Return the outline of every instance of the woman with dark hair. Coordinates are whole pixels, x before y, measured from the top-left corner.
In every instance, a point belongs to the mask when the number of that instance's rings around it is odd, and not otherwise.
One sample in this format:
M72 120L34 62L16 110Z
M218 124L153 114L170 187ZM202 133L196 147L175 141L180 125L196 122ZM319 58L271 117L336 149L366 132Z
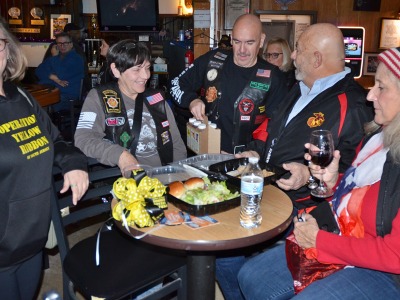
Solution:
M0 170L0 189L2 193L0 200L0 299L11 299L15 300L34 299L41 277L43 256L42 251L45 246L48 235L50 222L50 208L52 173L53 164L60 167L64 176L64 184L60 192L64 193L71 189L74 204L78 201L86 191L88 186L87 162L86 158L79 150L63 141L60 137L59 130L52 124L48 115L27 91L17 86L14 82L22 79L26 70L27 60L16 37L11 34L4 19L0 18Z
M122 172L127 166L140 163L145 165L156 166L164 165L173 161L184 159L186 155L186 149L179 132L171 109L165 100L164 92L146 87L147 82L151 74L150 51L144 43L127 39L114 44L108 51L107 59L111 72L118 82L110 82L91 90L84 102L75 135L75 145L79 148L88 156L98 159L101 163L114 166L118 165Z
M116 79L112 74L110 70L109 65L106 59L106 58L109 48L120 40L117 36L113 35L106 35L101 39L100 54L103 59L103 63L98 74L97 80L97 84L96 86L107 83Z
M56 42L52 42L49 46L45 53L42 61L46 60L48 58L53 56L57 56L59 54L59 50Z

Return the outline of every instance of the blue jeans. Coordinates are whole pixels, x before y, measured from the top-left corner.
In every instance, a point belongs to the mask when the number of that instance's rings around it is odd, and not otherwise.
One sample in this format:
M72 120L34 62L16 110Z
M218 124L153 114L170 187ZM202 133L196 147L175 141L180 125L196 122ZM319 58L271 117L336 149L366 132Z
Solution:
M221 291L224 296L225 300L240 300L245 299L240 289L237 278L239 271L248 259L257 252L256 251L250 252L247 249L247 256L244 255L243 251L238 250L230 256L226 257L220 257L216 259L216 278L218 282ZM283 243L287 235L292 232L293 228L293 224L292 222L288 229L279 236L274 240L269 242L268 241L264 248L262 244L259 248L259 251L271 248L271 246L274 247L275 242L283 239ZM297 209L296 212L293 214L297 214Z
M216 259L216 278L218 282L220 289L224 296L225 300L244 300L238 284L237 277L239 271L243 265L246 261L246 256L232 256L230 257L222 257Z
M390 274L373 270L358 268L346 268L336 272L325 278L314 282L297 295L294 294L293 281L291 274L286 264L285 245L281 244L247 261L240 270L238 276L238 281L243 294L247 300L287 299L307 300L314 299L334 300L373 299L400 299L400 289L394 281Z

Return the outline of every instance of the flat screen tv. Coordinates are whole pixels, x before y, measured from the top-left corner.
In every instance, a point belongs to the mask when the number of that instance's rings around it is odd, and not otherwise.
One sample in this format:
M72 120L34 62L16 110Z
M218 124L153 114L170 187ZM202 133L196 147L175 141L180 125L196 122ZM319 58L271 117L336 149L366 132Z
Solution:
M118 32L127 31L136 31L140 32L151 31L157 31L158 29L159 18L158 11L158 0L97 0L97 8L99 27L100 31L105 32L114 31Z

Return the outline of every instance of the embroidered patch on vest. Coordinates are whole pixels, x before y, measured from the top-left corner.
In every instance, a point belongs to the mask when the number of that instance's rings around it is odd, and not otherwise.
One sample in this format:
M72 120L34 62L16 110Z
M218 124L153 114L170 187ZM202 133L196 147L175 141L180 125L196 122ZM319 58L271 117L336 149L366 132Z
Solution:
M218 73L217 69L214 68L210 69L207 73L207 77L208 81L214 81L218 75Z
M255 106L252 100L247 98L241 99L238 105L239 109L241 113L242 114L246 115L251 114L251 113L254 109Z
M218 52L213 56L216 58L221 60L225 60L227 58L227 54L221 53L222 52Z
M165 99L163 97L161 94L162 93L158 93L151 96L147 97L146 98L150 105L153 105Z
M125 118L123 117L110 117L105 120L106 125L109 126L120 126L125 124Z
M123 147L127 148L129 140L131 139L131 137L127 132L123 132L120 136L120 139L123 143Z
M162 133L161 132L161 136L163 145L164 145L170 141L170 140L169 136L168 131L166 131Z
M266 110L264 104L263 106L259 106L258 109L259 109L259 113L264 113L265 111Z
M260 83L259 82L251 81L250 83L250 87L253 88L265 91L268 91L270 87L270 84Z
M241 116L240 119L242 121L250 121L250 116Z
M164 128L169 126L169 121L167 120L165 121L164 121L161 123Z
M105 90L102 92L104 96L103 98L103 102L104 101L107 113L121 113L121 100L118 96L117 98L117 92L113 90Z
M210 103L214 102L217 98L218 91L217 91L216 87L212 86L213 87L209 87L206 92L206 97L205 97L208 103Z
M263 77L268 77L266 78L270 77L271 70L258 69L256 75L256 76Z
M319 113L313 113L314 116L309 118L307 121L307 125L311 128L313 128L321 126L324 122L325 121L324 114L321 112L317 112Z

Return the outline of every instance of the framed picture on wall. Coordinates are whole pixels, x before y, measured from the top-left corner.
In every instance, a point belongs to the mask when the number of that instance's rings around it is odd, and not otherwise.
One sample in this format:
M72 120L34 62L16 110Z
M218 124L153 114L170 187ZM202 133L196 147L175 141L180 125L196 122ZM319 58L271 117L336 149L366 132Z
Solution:
M256 10L254 14L259 15L261 21L263 25L263 31L266 33L267 37L266 43L270 38L279 37L287 40L292 51L301 33L309 26L317 22L317 11L294 11L288 10L284 11L260 10Z
M382 49L387 49L395 47L400 47L400 19L382 18L381 23L380 39L379 44L379 48Z
M67 14L51 14L50 25L50 37L51 39L55 39L55 35L59 34L59 33L63 32L64 27L66 24L71 22L71 15Z
M249 13L250 4L250 0L225 0L225 8L224 13L225 11L224 20L224 29L227 30L231 30L233 29L233 25L236 19L241 15L247 13Z
M364 55L363 74L364 75L375 75L377 69L378 63L378 57L379 53L365 53Z

